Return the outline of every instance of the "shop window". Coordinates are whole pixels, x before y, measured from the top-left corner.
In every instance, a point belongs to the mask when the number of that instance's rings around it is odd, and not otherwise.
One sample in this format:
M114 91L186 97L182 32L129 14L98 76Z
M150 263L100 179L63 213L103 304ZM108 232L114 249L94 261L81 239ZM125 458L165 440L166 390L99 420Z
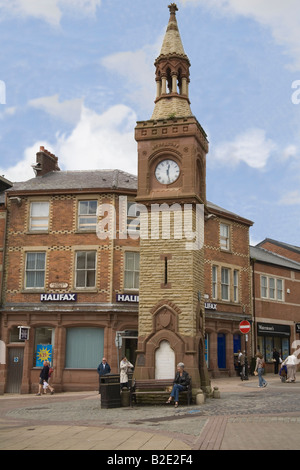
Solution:
M82 200L84 201L79 201L78 206L78 230L87 231L95 231L97 222L97 200Z
M29 227L30 231L47 231L49 226L49 202L31 202L30 207L30 220Z
M139 268L140 256L139 252L131 252L127 251L129 252L125 252L125 263L124 284L124 288L127 289L138 289L139 287Z
M104 329L100 328L90 328L71 328L67 329L66 344L66 361L65 368L84 369L96 369L101 361L103 356L104 346Z
M28 289L44 288L45 278L45 264L46 254L42 252L30 252L26 254L25 282L25 287Z
M54 332L55 332L54 328L48 327L40 327L35 329L34 354L34 367L43 367L44 361L48 361L52 366L53 362L53 358L54 336Z
M273 349L276 348L280 355L283 360L289 355L289 351L290 339L286 337L286 338L278 336L269 336L265 335L265 336L258 335L257 340L257 348L259 352L261 352L264 357L266 362L272 362L273 353Z
M91 288L95 287L96 283L96 252L92 251L80 251L76 253L76 280L75 284L76 288Z

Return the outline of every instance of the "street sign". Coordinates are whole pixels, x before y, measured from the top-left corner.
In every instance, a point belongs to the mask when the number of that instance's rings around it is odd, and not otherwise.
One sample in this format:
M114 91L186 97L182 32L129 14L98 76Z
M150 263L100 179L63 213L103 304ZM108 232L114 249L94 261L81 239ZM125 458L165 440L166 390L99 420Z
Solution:
M250 323L246 320L244 320L240 322L239 328L241 332L241 333L246 334L250 332L251 327Z

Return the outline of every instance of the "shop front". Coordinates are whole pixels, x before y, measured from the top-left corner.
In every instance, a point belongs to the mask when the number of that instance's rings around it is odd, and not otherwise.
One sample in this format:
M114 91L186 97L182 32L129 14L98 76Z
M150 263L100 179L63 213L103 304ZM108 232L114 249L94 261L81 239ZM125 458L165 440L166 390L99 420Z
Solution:
M268 364L272 365L273 352L274 348L279 352L281 357L283 360L289 355L290 349L290 342L291 332L290 325L269 323L257 323L257 350L262 353L265 359L267 366L267 372L269 372L270 367Z

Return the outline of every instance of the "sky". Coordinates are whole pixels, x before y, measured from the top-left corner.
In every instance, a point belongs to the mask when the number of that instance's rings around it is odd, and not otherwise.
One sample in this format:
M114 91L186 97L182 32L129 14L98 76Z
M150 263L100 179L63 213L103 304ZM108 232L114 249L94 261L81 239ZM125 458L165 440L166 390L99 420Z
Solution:
M34 176L32 166L41 145L58 156L61 170L108 169L117 168L137 175L137 146L133 136L136 121L151 119L156 91L154 60L158 57L169 18L168 0L129 0L0 0L0 174L12 182L23 181ZM250 231L251 245L269 238L300 246L300 0L177 0L177 20L183 45L191 63L190 90L191 110L208 135L209 151L207 158L207 197L209 201L255 222Z

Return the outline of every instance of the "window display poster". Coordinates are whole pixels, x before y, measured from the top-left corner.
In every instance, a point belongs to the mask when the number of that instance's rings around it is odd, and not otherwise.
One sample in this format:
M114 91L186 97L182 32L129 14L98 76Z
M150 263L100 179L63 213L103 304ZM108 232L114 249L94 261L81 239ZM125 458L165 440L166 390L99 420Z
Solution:
M44 361L48 361L50 364L52 361L52 345L50 344L45 345L41 344L38 344L36 350L36 367L43 367L43 365Z

